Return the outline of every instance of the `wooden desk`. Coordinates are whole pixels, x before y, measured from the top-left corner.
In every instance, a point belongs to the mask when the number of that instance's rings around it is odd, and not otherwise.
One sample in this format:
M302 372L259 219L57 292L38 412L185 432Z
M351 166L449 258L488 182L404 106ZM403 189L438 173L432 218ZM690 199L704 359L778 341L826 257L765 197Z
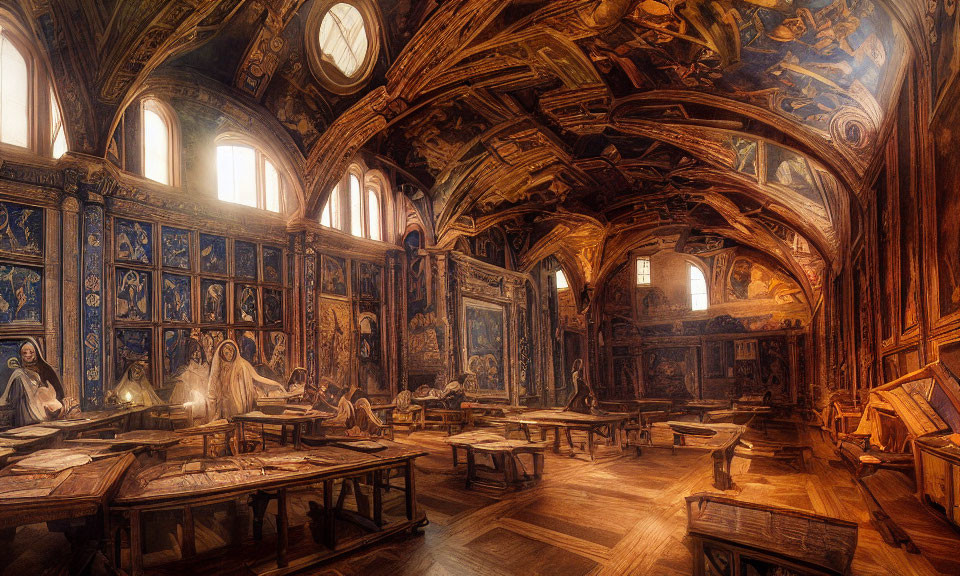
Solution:
M524 440L509 440L495 434L474 431L460 434L445 439L452 449L453 463L455 468L459 466L458 450L462 450L466 453L467 461L466 489L470 489L474 483L488 484L505 489L520 489L534 485L542 479L546 443L531 443ZM476 463L476 454L487 454L491 459L494 467L480 466ZM520 458L523 455L530 455L532 472L527 472Z
M36 426L26 426L0 432L0 446L14 449L19 453L29 453L44 448L50 447L57 444L62 436L61 430Z
M175 433L183 437L201 436L203 442L202 457L207 458L210 442L210 438L219 434L224 434L226 451L235 455L239 452L239 448L234 448L232 440L236 434L237 430L237 424L224 420L217 420L212 422L198 426L176 430Z
M262 432L265 425L280 426L280 445L286 445L286 427L291 425L294 445L295 450L301 450L302 426L334 418L336 414L311 410L303 412L296 410L286 410L280 414L266 414L260 411L255 411L235 416L231 420L239 424L239 440L242 451L245 444L245 424L260 424L261 430L262 449L266 450L266 435Z
M630 415L625 413L613 413L598 415L556 410L540 410L507 417L503 420L508 426L512 424L521 427L527 440L530 441L529 426L537 426L541 433L541 441L546 440L546 430L550 428L554 429L554 452L560 452L560 441L561 429L565 435L572 451L574 447L571 435L572 430L582 431L587 434L587 450L592 462L595 458L595 449L594 434L606 439L609 443L616 444L618 448L622 449L620 430L624 422L629 419Z
M741 436L746 431L746 427L732 424L719 423L713 424L701 424L677 421L655 422L651 429L650 445L655 447L654 437L657 431L664 432L668 431L672 438L670 446L674 452L679 449L707 450L711 452L714 466L714 486L721 490L728 490L732 488L733 484L731 472L732 460Z
M686 497L688 524L687 532L693 542L695 576L721 573L735 575L780 573L780 569L791 574L817 576L841 576L849 573L857 543L858 527L856 523L795 510L741 501L714 494L701 493ZM720 571L721 565L729 568Z
M74 439L65 441L69 444L83 446L102 446L111 449L121 449L144 450L157 454L164 460L168 449L180 443L182 436L172 432L157 430L137 430L118 434L115 438L103 439Z
M670 399L643 398L639 399L608 400L599 402L600 407L606 410L618 412L634 412L663 411L668 411L672 409L674 401Z
M81 434L96 431L110 430L119 433L129 430L129 422L132 416L139 415L150 409L145 407L135 407L117 410L105 411L84 412L68 419L39 422L36 426L55 429L63 432L65 439L76 438Z
M246 521L236 523L230 557L223 562L238 562L258 574L283 575L306 569L336 555L383 540L406 530L414 530L426 524L425 514L417 510L414 460L427 453L382 440L386 448L371 454L342 448L326 447L303 451L282 450L201 461L169 462L141 470L127 477L112 504L114 530L129 530L131 574L137 576L144 574L142 547L144 542L144 516L160 512L181 511L185 526L179 537L183 559L165 571L175 570L185 574L195 572L195 562L206 559L197 555L193 509L216 504L232 504L244 509L248 500L253 511L254 541L262 539L262 525L268 502L276 499L277 513L276 557L270 560L252 557L259 547L247 544ZM321 550L294 558L289 558L288 491L322 484L322 505L311 505L311 530ZM371 478L372 506L368 516L341 508L348 486L355 488L359 478ZM383 493L385 488L403 491L405 516L389 518L384 514ZM341 539L338 533L338 520L361 526L366 533ZM404 487L390 486L390 470L403 470ZM334 489L336 480L343 480L340 495L335 504ZM114 550L114 558L121 558L120 550Z
M718 400L699 400L686 402L678 406L678 409L684 412L698 415L700 421L702 422L706 413L712 411L726 409L730 407L730 402Z

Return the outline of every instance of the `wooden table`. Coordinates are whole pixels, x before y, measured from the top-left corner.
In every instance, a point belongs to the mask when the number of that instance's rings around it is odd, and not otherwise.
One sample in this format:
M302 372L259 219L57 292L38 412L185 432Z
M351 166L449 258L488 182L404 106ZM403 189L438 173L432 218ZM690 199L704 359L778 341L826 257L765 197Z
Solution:
M58 444L63 434L60 430L36 426L31 425L7 430L0 433L0 446L14 449L19 453L23 454L28 453L44 448L48 448Z
M840 576L849 573L857 544L858 528L856 523L795 510L741 501L714 494L699 493L686 497L688 524L687 531L693 543L694 576L723 573L738 576L742 574L770 574L783 572L797 575Z
M182 436L173 432L158 430L136 430L119 434L115 438L103 439L74 439L65 441L69 444L85 446L102 446L112 449L121 449L144 450L159 455L161 459L165 459L168 449L180 443Z
M55 429L62 431L66 439L75 438L81 434L96 431L112 431L119 433L129 430L130 419L152 409L151 407L142 407L138 406L116 410L84 412L68 419L39 422L36 426Z
M175 433L183 437L202 436L203 445L202 456L207 457L211 437L219 434L223 434L225 438L225 444L228 452L235 454L239 452L239 448L234 449L231 439L236 435L237 429L237 424L224 420L218 420L198 426L176 430Z
M674 452L678 449L710 450L714 465L714 486L721 490L731 489L733 485L731 473L732 460L741 437L746 430L746 427L727 423L703 424L679 421L669 421L653 423L649 446L657 446L653 438L657 431L665 432L669 430L672 440L669 445Z
M249 545L246 531L247 519L235 522L231 554L218 563L233 562L258 574L283 575L306 569L336 555L383 540L404 531L412 531L426 524L426 515L417 509L414 460L427 452L380 440L384 450L370 453L328 446L311 450L297 451L288 449L201 461L169 462L141 470L127 477L112 503L113 530L129 530L131 565L128 572L135 576L144 574L142 547L146 536L143 532L144 518L148 514L180 511L184 520L179 543L183 558L174 569L184 574L193 573L195 564L214 554L197 555L193 509L217 504L234 505L245 510L248 500L253 511L253 541L262 538L262 525L268 502L276 500L277 537L275 559L251 558L260 547ZM323 548L294 558L289 558L288 492L322 484L322 504L311 504L311 530ZM348 486L356 488L359 478L371 478L372 506L366 515L341 508ZM383 503L385 489L403 491L405 515L401 518L385 516ZM337 520L365 528L363 535L340 538ZM390 485L390 470L403 470L403 487ZM334 501L334 483L342 479L340 497ZM115 561L122 556L116 548L112 553Z
M730 407L730 402L718 400L699 400L686 402L678 406L678 409L686 413L690 413L698 415L700 421L702 422L706 413L712 411L726 409Z
M485 432L474 431L456 435L446 439L452 450L453 464L455 468L459 465L458 451L463 449L467 458L467 467L466 488L470 489L474 483L489 484L505 489L523 488L534 485L542 479L546 443L533 443L522 440L506 439L498 435ZM476 454L487 454L491 459L494 467L478 466L476 462ZM520 455L530 455L533 473L527 472L520 459Z
M670 399L641 398L639 399L607 400L599 402L600 407L606 410L618 412L641 412L669 410L673 407L674 401Z
M523 406L519 406L499 403L488 403L470 401L461 403L461 408L463 412L465 423L470 426L475 426L477 414L504 417L513 414L524 412L527 408Z
M629 419L630 415L625 413L589 414L558 410L539 410L507 417L503 420L509 425L515 425L521 427L527 440L530 441L530 426L536 426L540 429L541 441L546 440L546 430L552 428L554 432L554 441L553 450L559 454L561 429L565 435L572 451L574 447L571 435L572 430L582 431L587 434L587 448L591 461L595 460L595 447L594 434L606 439L611 443L616 444L618 448L622 449L620 430L624 422Z
M235 416L230 419L239 425L239 442L243 451L245 444L245 424L259 424L261 428L261 438L262 448L266 451L266 435L262 432L265 425L280 426L280 442L281 446L286 444L286 427L291 425L294 447L298 451L302 446L302 425L311 424L334 418L336 414L311 410L304 411L294 410L285 410L282 414L269 414L259 411L255 411Z

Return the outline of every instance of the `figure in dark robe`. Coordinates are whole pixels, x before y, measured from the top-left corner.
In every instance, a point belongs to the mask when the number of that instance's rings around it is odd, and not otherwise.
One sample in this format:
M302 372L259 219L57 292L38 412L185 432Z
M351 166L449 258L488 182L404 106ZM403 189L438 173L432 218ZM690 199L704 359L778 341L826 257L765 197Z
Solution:
M8 381L6 389L0 399L0 405L10 405L14 410L14 426L19 427L56 419L63 409L64 392L59 377L41 356L39 347L31 338L20 347L19 361L13 360L8 364L14 370Z
M603 412L598 409L598 399L596 394L592 387L583 377L582 368L583 364L582 359L576 359L573 365L572 375L571 379L573 387L573 393L563 411L567 411L585 414L602 414Z

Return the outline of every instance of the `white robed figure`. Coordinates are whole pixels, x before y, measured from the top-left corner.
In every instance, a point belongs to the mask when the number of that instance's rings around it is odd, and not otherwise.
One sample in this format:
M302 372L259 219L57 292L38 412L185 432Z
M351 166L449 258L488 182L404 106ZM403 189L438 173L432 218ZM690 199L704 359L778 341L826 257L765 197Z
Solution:
M130 365L115 388L114 393L118 401L148 407L163 404L163 402L156 393L147 375L148 364L141 360Z
M208 418L212 420L231 417L255 410L257 397L284 394L286 390L282 384L259 375L251 364L239 355L236 341L226 339L217 349L212 362L208 387L207 405L208 409Z
M196 419L206 421L207 398L210 367L206 360L202 345L194 339L190 339L187 346L188 350L188 366L178 375L169 403L176 405L182 405L187 409L191 420Z
M7 364L14 370L8 380L6 388L0 399L0 405L11 405L14 410L14 425L18 427L51 420L59 416L63 408L63 390L59 379L53 370L41 356L39 346L31 339L20 346L19 361L12 359Z

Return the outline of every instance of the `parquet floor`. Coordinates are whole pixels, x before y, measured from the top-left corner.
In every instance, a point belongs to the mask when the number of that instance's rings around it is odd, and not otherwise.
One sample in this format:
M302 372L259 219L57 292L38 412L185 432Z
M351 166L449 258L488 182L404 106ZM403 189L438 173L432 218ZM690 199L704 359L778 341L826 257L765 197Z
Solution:
M712 486L712 463L708 453L694 451L671 453L670 449L646 449L639 459L632 451L619 455L613 447L599 447L598 461L592 464L582 455L573 458L548 452L542 485L524 492L500 495L464 490L462 471L453 474L449 448L443 442L443 433L429 431L397 436L398 440L425 446L432 454L420 460L418 482L419 500L431 523L420 538L390 543L338 562L316 573L327 576L424 575L436 576L503 575L579 576L584 575L690 575L693 561L687 544L684 496L701 491L716 491ZM869 522L868 512L857 487L830 447L816 439L813 458L808 455L806 474L782 463L734 458L733 468L735 489L726 493L746 500L782 505L859 522L861 532L852 574L866 576L880 575L921 576L940 574L925 557L887 546ZM938 549L960 551L960 534L938 523L947 530L939 535ZM917 514L927 514L917 506Z

